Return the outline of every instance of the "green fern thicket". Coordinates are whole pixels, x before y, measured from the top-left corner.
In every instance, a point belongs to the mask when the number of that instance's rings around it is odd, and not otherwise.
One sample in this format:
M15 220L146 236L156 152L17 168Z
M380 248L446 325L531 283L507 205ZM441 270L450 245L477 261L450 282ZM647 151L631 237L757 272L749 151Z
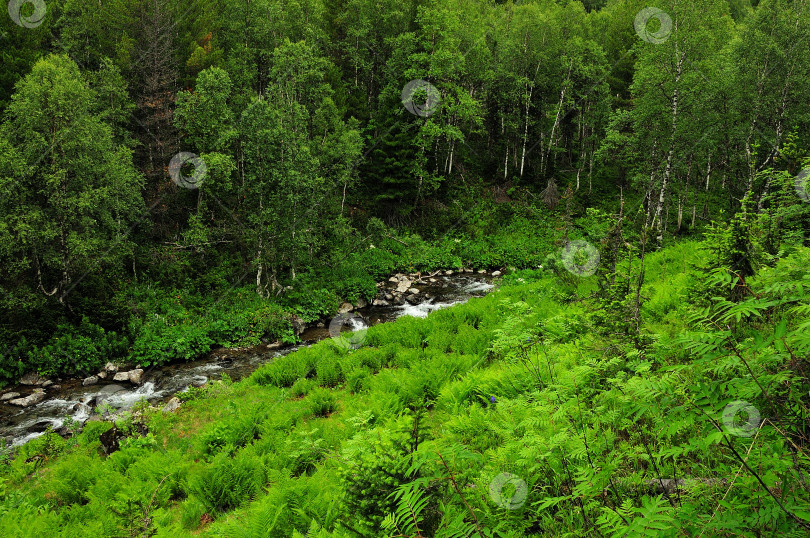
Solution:
M215 383L197 392L173 415L146 408L116 426L126 432L137 421L148 425L149 435L125 439L116 453L101 455L99 436L114 425L95 421L68 441L50 433L27 444L0 466L0 534L4 536L346 536L486 537L495 536L807 536L810 532L809 385L807 377L810 353L810 249L795 241L789 249L769 254L753 274L740 275L738 235L746 223L735 221L736 232L718 228L704 243L685 242L645 256L643 280L637 251L607 248L598 274L583 279L561 271L521 271L506 275L494 293L421 319L407 318L370 328L363 348L350 351L328 340L265 365L240 383ZM729 253L725 264L710 266L718 247Z

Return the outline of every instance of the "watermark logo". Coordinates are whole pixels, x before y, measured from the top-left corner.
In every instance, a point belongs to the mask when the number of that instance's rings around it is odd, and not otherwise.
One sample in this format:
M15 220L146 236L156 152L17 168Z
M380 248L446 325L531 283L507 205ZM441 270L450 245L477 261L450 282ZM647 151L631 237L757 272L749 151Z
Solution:
M403 89L401 95L402 102L406 109L413 114L422 117L428 117L433 114L438 106L440 99L440 93L436 87L429 83L420 79L409 81Z
M200 157L193 153L187 152L180 152L171 159L169 166L169 173L173 181L179 186L190 189L196 189L201 185L207 171L207 167L204 161ZM190 175L185 175L182 170L186 164L194 165L194 172Z
M364 345L367 331L365 322L361 316L355 313L343 313L333 318L329 326L329 333L334 342L342 349L358 349ZM343 326L348 326L352 332L342 330Z
M797 175L794 181L794 184L797 195L805 202L810 202L810 167L806 167Z
M565 268L570 272L578 276L592 276L596 271L600 262L600 257L598 249L587 241L581 240L576 240L568 243L564 248L562 254L562 262Z
M519 477L510 473L506 472L498 475L492 480L489 486L490 495L493 501L500 507L510 510L515 510L519 508L524 504L527 497L528 491L526 483Z
M654 7L648 7L641 10L636 16L634 22L635 31L641 39L647 42L655 44L662 44L668 39L672 31L672 19L666 12ZM655 19L659 22L659 27L657 31L651 32L649 28L651 19Z
M8 3L8 13L13 22L22 27L29 28L36 28L43 22L46 14L47 8L44 0L10 0ZM25 7L30 4L33 7Z
M757 408L748 402L743 400L737 400L728 404L724 409L722 418L723 424L729 434L742 437L752 437L760 425L760 414Z

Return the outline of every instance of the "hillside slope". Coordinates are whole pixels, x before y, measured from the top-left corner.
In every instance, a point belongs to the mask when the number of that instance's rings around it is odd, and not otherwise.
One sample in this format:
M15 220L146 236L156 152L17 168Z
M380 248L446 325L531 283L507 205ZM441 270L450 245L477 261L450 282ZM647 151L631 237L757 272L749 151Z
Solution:
M636 290L607 293L593 277L582 278L563 271L523 271L504 276L498 290L483 298L433 313L426 319L405 318L369 329L361 348L349 349L330 339L282 358L237 383L218 383L190 392L174 414L144 407L117 423L90 422L82 433L66 441L52 433L22 447L16 457L0 467L0 535L5 536L445 536L758 536L807 536L810 525L807 437L810 278L806 274L810 249L800 247L747 283L748 289L739 302L728 302L732 279L720 271L706 272L698 243L682 243L647 256L638 316L634 310ZM120 434L119 450L104 456L99 438L114 429ZM616 267L631 282L639 267Z

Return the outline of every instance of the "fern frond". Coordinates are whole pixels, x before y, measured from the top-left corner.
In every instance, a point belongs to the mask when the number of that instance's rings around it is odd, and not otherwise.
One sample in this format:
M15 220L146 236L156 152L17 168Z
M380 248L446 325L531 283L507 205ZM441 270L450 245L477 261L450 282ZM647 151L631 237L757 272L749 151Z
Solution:
M400 486L391 495L397 502L396 512L387 514L382 523L383 529L397 532L397 536L422 536L419 526L423 519L422 513L428 505L429 499L422 487L422 479Z

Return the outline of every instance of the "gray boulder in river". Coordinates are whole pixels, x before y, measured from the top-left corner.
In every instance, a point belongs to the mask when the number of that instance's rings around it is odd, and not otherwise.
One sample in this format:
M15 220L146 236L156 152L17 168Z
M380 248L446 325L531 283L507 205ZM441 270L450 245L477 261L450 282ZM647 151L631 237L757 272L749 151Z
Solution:
M13 399L9 401L10 404L19 406L24 407L28 407L35 404L39 403L45 399L45 394L43 389L34 389L33 393L26 397L22 398Z
M96 397L95 402L95 406L101 406L113 395L126 389L122 385L110 384L104 386L99 392Z

